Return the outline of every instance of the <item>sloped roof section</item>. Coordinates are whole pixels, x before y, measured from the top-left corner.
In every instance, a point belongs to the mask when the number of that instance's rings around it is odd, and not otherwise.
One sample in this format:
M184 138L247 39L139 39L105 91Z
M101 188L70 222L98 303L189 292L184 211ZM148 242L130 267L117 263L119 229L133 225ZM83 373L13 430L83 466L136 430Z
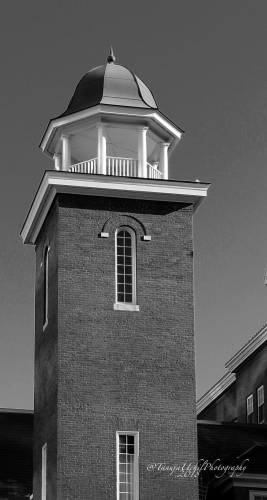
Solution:
M111 62L105 65L95 68L86 73L77 86L67 109L61 116L66 116L71 114L94 106L100 104L106 104L120 106L128 106L133 107L158 109L152 93L144 83L125 66L115 64Z
M253 336L225 365L225 366L230 372L235 373L239 366L243 363L253 354L260 348L264 347L266 345L267 337L267 325L264 325L260 330L260 331Z

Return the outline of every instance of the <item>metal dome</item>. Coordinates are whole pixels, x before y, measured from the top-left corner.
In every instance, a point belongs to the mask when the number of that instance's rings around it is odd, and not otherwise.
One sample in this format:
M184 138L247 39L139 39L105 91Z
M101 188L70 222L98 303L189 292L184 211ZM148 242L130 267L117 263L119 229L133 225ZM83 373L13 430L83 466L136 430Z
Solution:
M90 70L80 81L77 86L73 96L66 111L61 116L66 116L79 111L101 104L142 108L149 108L158 109L152 93L144 83L126 67L109 62L105 65Z

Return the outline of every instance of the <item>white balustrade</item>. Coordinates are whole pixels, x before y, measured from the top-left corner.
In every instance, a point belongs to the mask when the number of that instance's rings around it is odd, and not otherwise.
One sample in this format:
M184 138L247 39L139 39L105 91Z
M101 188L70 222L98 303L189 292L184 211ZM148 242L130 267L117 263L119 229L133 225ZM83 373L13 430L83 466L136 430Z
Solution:
M107 175L123 176L132 177L137 177L138 175L138 160L130 158L112 157L107 157Z
M161 179L163 175L157 168L157 167L152 165L147 162L147 177L151 179Z
M70 172L85 173L90 174L96 174L97 172L97 158L95 158L93 159L84 161L84 162L79 163L72 165L71 166L69 169Z
M138 160L132 158L110 157L106 157L106 175L116 176L138 177ZM98 158L93 159L84 161L70 166L69 171L71 172L91 174L97 174L97 166ZM154 179L161 179L163 175L157 168L157 166L147 163L147 178Z

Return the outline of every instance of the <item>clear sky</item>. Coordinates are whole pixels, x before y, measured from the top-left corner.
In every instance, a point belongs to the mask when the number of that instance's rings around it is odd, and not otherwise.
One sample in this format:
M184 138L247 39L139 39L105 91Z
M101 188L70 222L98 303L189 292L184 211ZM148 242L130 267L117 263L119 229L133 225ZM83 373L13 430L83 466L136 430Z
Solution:
M262 282L267 259L266 203L267 173L267 0L172 0L163 2L156 0L116 0L112 2L100 0L2 0L0 4L0 118L1 122L0 145L1 164L0 201L0 329L0 407L33 408L34 303L35 249L22 244L19 233L45 169L53 169L53 163L40 152L38 146L49 120L65 110L79 80L89 70L104 63L112 43L118 64L126 65L152 89L160 110L186 132L171 159L171 177L180 180L197 180L211 182L208 197L196 213L194 221L197 382L198 397L207 391L225 372L224 363L267 322L267 289Z

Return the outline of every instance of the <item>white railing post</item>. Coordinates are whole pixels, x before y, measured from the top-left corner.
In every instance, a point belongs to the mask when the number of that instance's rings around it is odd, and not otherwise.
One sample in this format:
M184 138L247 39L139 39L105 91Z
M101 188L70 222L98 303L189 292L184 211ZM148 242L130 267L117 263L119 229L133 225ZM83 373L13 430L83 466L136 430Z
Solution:
M97 173L100 174L106 175L106 136L105 129L106 125L102 123L98 123L100 124L97 124L98 132L98 156Z
M159 166L160 170L163 175L163 179L168 179L168 148L170 144L168 143L159 143L160 147Z
M148 177L147 176L147 133L148 127L140 127L138 130L138 164L139 162L138 169L138 176L144 178Z
M59 171L60 169L61 171L61 155L59 154L54 154L53 158L54 160L54 166L55 170Z

